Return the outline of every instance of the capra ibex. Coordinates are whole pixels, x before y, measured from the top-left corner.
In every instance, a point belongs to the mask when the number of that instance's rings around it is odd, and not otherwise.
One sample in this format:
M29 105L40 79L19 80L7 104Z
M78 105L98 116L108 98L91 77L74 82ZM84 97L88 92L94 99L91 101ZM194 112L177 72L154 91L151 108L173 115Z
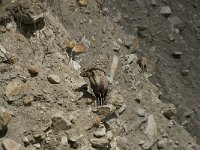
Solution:
M142 59L137 60L137 63L140 67L142 71L143 72L147 72L147 58L145 57L140 58Z
M108 90L108 80L105 74L105 71L101 68L99 68L99 65L103 63L101 62L96 62L95 64L87 69L85 69L79 74L83 77L87 77L89 79L91 87L92 88L95 95L96 99L97 106L101 105L105 105L106 103L106 97ZM98 70L102 73L98 74L95 74L94 70Z

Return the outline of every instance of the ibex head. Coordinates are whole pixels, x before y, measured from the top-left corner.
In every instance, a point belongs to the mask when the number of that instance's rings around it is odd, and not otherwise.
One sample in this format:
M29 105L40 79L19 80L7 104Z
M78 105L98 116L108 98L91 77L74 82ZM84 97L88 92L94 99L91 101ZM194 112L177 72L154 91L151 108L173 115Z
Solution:
M94 72L90 69L91 70L85 69L83 69L80 74L82 77L89 77L94 76Z

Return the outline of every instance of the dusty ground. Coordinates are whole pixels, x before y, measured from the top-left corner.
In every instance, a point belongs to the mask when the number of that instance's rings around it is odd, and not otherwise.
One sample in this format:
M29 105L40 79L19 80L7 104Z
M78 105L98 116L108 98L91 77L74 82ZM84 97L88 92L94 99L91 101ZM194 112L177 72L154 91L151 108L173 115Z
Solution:
M162 94L159 85L155 86L147 79L151 76L155 76L154 72L157 67L155 63L164 57L160 54L157 60L157 52L159 49L156 44L148 45L148 41L145 36L139 35L138 31L134 29L133 36L129 36L123 29L113 22L118 22L120 15L113 20L100 10L102 9L100 2L88 0L87 7L82 7L74 0L40 2L40 1L31 1L25 2L22 0L15 3L8 2L2 6L10 9L15 12L1 18L1 30L0 43L5 49L6 53L1 53L1 61L0 68L1 73L0 94L1 98L0 105L13 115L9 123L7 132L1 132L1 137L0 141L5 150L6 138L16 141L23 149L53 149L80 149L84 150L89 149L125 149L129 150L136 149L164 149L169 150L173 149L182 150L190 149L193 150L198 149L196 142L173 118L175 111L174 106L163 104L159 98ZM84 79L79 75L81 69L88 66L101 57L106 65L106 70L107 76L110 76L110 68L114 54L118 57L119 63L117 71L113 82L110 86L108 95L109 105L97 108L91 103L94 98L90 89L86 91L78 89L86 84L89 84L88 80ZM83 42L88 52L75 56L74 61L69 61L69 56L66 50L66 40L68 38ZM139 67L136 63L137 55L130 55L137 50L139 55L154 56L155 59L150 59L149 73L141 73ZM102 118L102 124L98 127L91 128L97 116ZM152 49L152 53L144 53L150 48L156 45L156 52ZM95 131L101 131L102 137L94 137ZM1 108L0 113L0 117L5 119ZM34 17L26 19L26 15ZM42 19L32 19L37 16ZM9 21L3 19L12 17ZM103 115L97 112L103 111ZM160 38L156 36L155 41ZM137 25L137 29L142 28ZM144 31L148 31L150 27ZM18 14L20 18L15 15ZM0 125L2 126L2 119Z

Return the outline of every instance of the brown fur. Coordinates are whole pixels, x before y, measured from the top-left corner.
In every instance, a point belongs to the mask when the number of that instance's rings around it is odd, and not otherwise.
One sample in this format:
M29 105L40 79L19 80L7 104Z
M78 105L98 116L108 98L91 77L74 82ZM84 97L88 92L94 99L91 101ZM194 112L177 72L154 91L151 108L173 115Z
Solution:
M140 58L142 59L137 60L137 64L139 65L142 70L142 72L147 72L147 58L145 57Z
M98 75L95 74L94 71L90 70L88 70L81 72L80 76L87 77L89 80L91 85L91 89L92 88L96 98L97 103L97 107L98 105L102 105L106 104L106 99L105 99L107 94L108 88L108 82L107 78L104 73L102 73Z

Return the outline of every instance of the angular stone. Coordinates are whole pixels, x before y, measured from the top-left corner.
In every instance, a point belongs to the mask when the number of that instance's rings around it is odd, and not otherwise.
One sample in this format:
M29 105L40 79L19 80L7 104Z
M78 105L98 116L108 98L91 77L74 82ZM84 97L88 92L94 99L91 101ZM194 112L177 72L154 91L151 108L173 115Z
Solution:
M181 72L182 77L183 76L187 76L190 72L191 71L187 69L183 69Z
M119 114L121 114L126 110L127 106L125 103L117 110L118 115Z
M168 119L172 119L170 118L176 114L176 107L172 104L168 104L170 105L166 105L163 110L163 115Z
M106 134L106 136L109 142L110 141L113 139L113 133L110 131L109 130Z
M151 5L155 7L157 5L156 0L152 0L151 3Z
M91 139L90 138L90 142L93 147L102 148L107 148L109 143L109 141L107 139L103 138L99 139L95 138Z
M0 44L0 57L6 57L5 54L6 54L6 50L3 46L3 45Z
M5 91L4 93L8 99L9 101L13 101L19 98L20 96L20 99L22 94L23 94L25 87L26 86L22 83L18 82L10 82L7 86Z
M106 119L107 117L107 120L110 116L111 118L114 113L116 109L116 107L111 104L108 105L104 105L97 108L93 109L93 112L97 114L101 119Z
M11 120L12 118L12 117L11 113L7 111L4 107L0 106L0 133L6 131L7 130L7 126Z
M71 145L69 146L75 149L77 149L79 147L80 143L80 139L81 139L83 135L79 135L73 132L73 130L72 130L68 132L67 131L67 135L68 143Z
M155 141L148 141L146 142L142 145L143 150L144 149L145 150L151 150L151 146L152 148L155 143Z
M23 104L26 105L31 105L31 104L34 100L33 96L31 95L25 95L27 96L23 97Z
M141 117L145 117L146 113L146 110L144 109L140 109L137 111L137 115Z
M136 54L130 54L129 59L128 57L127 63L130 64L134 62L137 62L138 58L137 58Z
M157 146L159 149L163 149L167 143L168 142L167 138L165 138L159 141L158 142Z
M155 116L151 115L148 117L147 126L144 132L146 134L147 134L150 139L154 140L157 136L157 130L156 123L154 119L154 117Z
M115 51L119 51L121 47L120 48L120 44L119 44L115 41L113 41L113 50Z
M3 146L4 150L21 150L21 144L18 143L10 139L4 139L2 143L2 148Z
M138 31L144 31L148 29L149 27L146 25L138 25L136 26L138 29Z
M168 37L170 41L174 41L175 40L175 36L172 34L168 34Z
M110 93L109 97L108 102L116 107L116 109L120 109L118 108L122 107L123 103L124 103L124 99L122 95L118 94L118 91L116 90L114 90Z
M98 138L102 137L106 135L106 130L105 126L98 128L97 131L94 132L94 136Z
M163 6L162 8L161 6L160 13L160 14L166 17L170 16L172 12L171 11L170 7L168 6Z
M60 77L56 75L52 74L50 74L50 76L49 74L47 78L48 80L51 84L59 84L61 81Z
M25 3L21 3L21 9L23 10L17 10L22 12L21 13L17 12L18 11L14 12L13 12L15 17L18 19L20 18L21 19L20 21L24 24L35 24L43 20L44 20L44 11L42 7L34 3L32 3L28 1Z
M178 51L174 51L172 54L173 57L176 58L181 58L182 52Z
M63 145L67 145L68 143L68 141L67 136L62 136L61 139L61 144Z
M65 116L63 112L58 112L52 115L54 116L51 117L52 121L52 125L54 129L59 130L66 130L70 129L72 124L71 123Z
M133 35L128 35L123 37L123 42L124 46L129 47L133 46L132 45L132 44L134 37Z

